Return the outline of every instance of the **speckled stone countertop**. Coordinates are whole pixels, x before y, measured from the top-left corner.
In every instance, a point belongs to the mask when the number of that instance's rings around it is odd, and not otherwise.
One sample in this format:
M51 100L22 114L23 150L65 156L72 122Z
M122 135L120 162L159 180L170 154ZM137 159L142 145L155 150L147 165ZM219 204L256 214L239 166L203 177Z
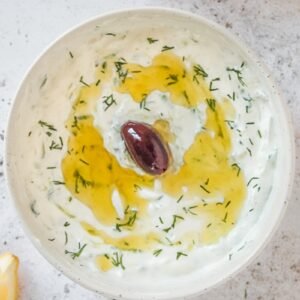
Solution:
M279 229L269 244L250 266L232 279L196 299L203 300L268 299L293 300L300 300L300 169L298 156L300 151L300 0L294 0L187 0L130 0L126 1L116 0L68 0L54 1L32 0L1 0L0 19L0 188L0 252L8 250L19 256L21 262L20 273L21 299L28 300L68 299L81 300L103 299L75 284L51 266L35 249L25 235L7 192L3 169L4 137L8 114L16 89L26 70L35 58L50 42L72 26L98 14L120 8L142 6L156 6L173 7L193 12L206 17L226 27L254 50L259 58L267 65L281 90L285 101L290 110L295 124L296 146L296 170L295 185L286 214Z

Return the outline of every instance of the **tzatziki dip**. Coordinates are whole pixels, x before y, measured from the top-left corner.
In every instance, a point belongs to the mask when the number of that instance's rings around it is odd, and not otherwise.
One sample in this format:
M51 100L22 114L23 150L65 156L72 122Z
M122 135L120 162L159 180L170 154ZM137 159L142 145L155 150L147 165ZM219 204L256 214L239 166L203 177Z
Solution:
M204 271L217 261L223 259L232 259L233 249L257 220L270 194L277 161L278 138L272 124L275 113L269 91L262 85L256 70L250 62L228 49L220 37L219 43L209 41L207 36L184 29L174 32L167 27L158 29L138 28L108 31L99 26L95 29L97 36L75 49L67 48L59 50L64 58L59 67L49 66L49 72L40 78L36 88L44 104L32 108L33 123L29 126L26 138L31 148L31 158L23 161L26 172L25 183L32 200L30 210L48 230L47 243L58 245L57 249L66 256L69 262L88 268L91 272L132 284L137 279L145 284L154 278L162 284L171 279L190 274L200 269Z

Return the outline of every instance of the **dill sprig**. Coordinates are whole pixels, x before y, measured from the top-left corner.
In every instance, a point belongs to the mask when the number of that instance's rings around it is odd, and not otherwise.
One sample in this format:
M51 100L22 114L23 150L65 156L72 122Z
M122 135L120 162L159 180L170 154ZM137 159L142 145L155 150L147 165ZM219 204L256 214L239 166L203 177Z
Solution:
M124 212L124 213L126 217L127 221L123 223L116 223L116 225L115 226L117 231L121 232L122 227L133 227L137 218L137 211L135 210L130 210L129 212L129 206L127 206L127 207Z
M79 82L88 87L91 86L83 80L83 76L81 76L79 80Z
M171 229L174 229L178 220L183 220L185 219L181 216L177 215L173 215L173 220L171 226L167 228L163 229L163 232L164 230L167 234Z
M168 80L167 86L175 84L178 82L178 75L174 74L170 74L166 79L167 80Z
M105 100L102 102L106 105L104 109L104 111L107 111L113 104L117 105L116 99L114 98L113 94L110 95L101 97Z
M152 44L158 41L157 39L154 39L150 37L148 37L147 40L149 43L150 44Z
M38 123L41 127L46 128L49 130L53 131L57 131L57 129L52 125L44 121L40 120L39 119Z
M233 68L227 67L226 70L229 74L229 78L231 81L231 78L230 73L234 73L236 76L238 80L242 86L246 86L246 82L245 84L242 74L242 70L244 66L244 63L242 63L240 67L241 68Z
M206 99L207 104L212 111L215 112L216 106L216 100L214 99Z
M193 81L195 81L198 85L199 83L199 79L197 78L202 77L202 79L204 79L209 76L208 75L201 65L197 64L193 66L194 75L193 76Z
M164 47L163 45L161 52L162 52L174 49L176 47L172 46L169 46L165 45Z
M128 74L128 70L124 70L124 66L125 64L126 66L127 62L124 58L120 58L119 60L114 62L114 63L116 70L117 73L120 80L124 83Z
M220 81L220 80L219 76L218 78L215 78L210 81L209 88L210 91L214 91L218 90L218 88L214 88L213 85L214 82L216 81Z
M153 250L153 255L157 257L158 256L160 255L163 250L162 249L158 249L154 251Z
M94 182L87 180L82 176L78 170L75 170L74 174L75 180L75 193L79 193L79 185L81 184L82 187L85 188L94 186Z
M237 178L239 175L241 170L240 166L236 163L235 163L231 165L233 167L231 168L237 169Z
M88 244L85 244L81 246L80 242L78 245L78 250L77 252L73 252L71 251L65 250L65 254L70 254L73 260L76 258L78 258L80 256L87 245Z
M125 269L125 267L123 263L123 254L117 253L119 252L114 252L112 257L110 257L111 259L112 264L116 267L121 267L124 271Z
M185 253L181 252L177 252L176 259L177 260L182 256L189 256Z
M151 110L146 106L147 97L147 94L144 94L142 99L140 103L139 104L140 109L143 109L149 111Z

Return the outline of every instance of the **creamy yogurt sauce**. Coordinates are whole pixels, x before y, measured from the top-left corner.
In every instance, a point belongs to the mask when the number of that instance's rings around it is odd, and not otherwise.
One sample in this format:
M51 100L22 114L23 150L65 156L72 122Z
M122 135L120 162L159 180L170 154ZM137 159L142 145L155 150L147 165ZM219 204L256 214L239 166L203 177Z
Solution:
M199 36L183 30L174 36L167 29L146 31L136 29L129 32L102 32L98 29L99 39L91 41L91 45L84 45L74 53L70 49L65 53L68 57L62 66L61 73L47 74L47 80L41 78L41 93L49 102L38 110L36 123L29 130L28 137L34 146L34 168L29 164L28 192L34 199L47 198L49 203L32 201L31 211L40 218L46 206L48 216L42 223L50 229L49 243L59 243L66 256L94 271L113 277L118 276L129 282L134 279L147 283L154 275L162 283L170 278L209 268L218 260L231 258L233 249L256 221L259 215L256 211L262 209L272 188L272 177L276 162L277 138L272 129L272 117L273 111L270 95L260 84L251 65L240 57L223 49L220 44L210 43ZM172 154L172 163L167 173L159 177L153 177L146 174L132 161L120 136L120 127L128 120L144 122L154 126L168 143Z

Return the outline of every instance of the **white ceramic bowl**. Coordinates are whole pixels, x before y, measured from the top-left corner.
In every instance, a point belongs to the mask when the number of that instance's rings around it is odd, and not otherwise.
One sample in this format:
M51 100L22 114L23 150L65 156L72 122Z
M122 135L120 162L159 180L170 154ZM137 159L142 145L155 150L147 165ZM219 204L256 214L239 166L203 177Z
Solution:
M284 105L267 72L249 50L223 28L203 18L176 10L156 8L143 8L109 13L95 18L78 26L62 36L44 51L29 70L18 91L12 108L6 136L6 173L10 192L14 203L28 235L36 247L48 261L70 278L87 288L99 293L117 298L132 299L181 299L196 295L231 277L243 268L261 250L276 228L285 209L293 178L294 152L293 136L290 122ZM57 245L48 241L49 236L47 226L44 226L42 216L48 212L39 212L41 216L36 217L30 209L30 205L38 204L41 199L30 199L30 193L25 186L24 169L30 161L26 161L26 151L30 151L27 138L32 106L47 105L40 101L36 83L40 81L50 69L55 72L55 68L59 68L61 53L67 49L76 49L79 43L85 43L87 38L98 34L94 29L98 24L111 30L121 28L125 29L131 22L147 24L151 26L170 26L209 33L213 40L217 35L232 45L232 49L257 67L260 71L262 84L266 86L272 97L273 104L278 116L276 120L279 124L281 150L278 154L278 165L274 173L274 182L271 194L255 226L250 230L245 238L247 242L242 252L234 252L234 258L217 264L207 272L206 276L184 281L178 284L171 281L169 285L163 286L157 284L156 288L148 288L135 284L134 288L120 284L117 280L109 280L105 277L96 274L66 258L63 250Z

